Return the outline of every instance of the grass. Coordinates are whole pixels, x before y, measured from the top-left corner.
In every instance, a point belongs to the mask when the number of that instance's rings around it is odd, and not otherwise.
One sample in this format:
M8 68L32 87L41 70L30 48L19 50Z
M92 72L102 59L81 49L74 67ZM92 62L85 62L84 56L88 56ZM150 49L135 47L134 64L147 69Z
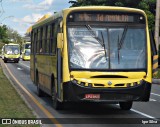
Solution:
M10 83L6 77L3 73L1 66L0 67L0 118L36 118L33 114L31 110L30 110L22 99L11 84ZM39 125L30 125L32 126L26 125L22 125L20 126L27 127L39 127ZM0 125L0 126L4 127L8 127L5 125ZM9 127L13 125L8 125ZM13 126L15 126L14 124ZM17 126L19 127L19 125Z

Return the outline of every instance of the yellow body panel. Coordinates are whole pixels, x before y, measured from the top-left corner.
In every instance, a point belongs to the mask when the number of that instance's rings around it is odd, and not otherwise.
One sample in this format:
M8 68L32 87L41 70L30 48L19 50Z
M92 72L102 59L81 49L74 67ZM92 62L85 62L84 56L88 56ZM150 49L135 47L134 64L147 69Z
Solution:
M30 56L28 56L22 55L22 59L25 60L30 60Z

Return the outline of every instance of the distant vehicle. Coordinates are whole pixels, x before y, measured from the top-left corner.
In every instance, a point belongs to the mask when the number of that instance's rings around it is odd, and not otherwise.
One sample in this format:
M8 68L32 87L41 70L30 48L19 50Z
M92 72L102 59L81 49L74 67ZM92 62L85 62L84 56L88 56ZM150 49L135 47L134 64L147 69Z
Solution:
M31 56L30 65L31 67L30 72L32 81L37 85L37 95L42 97L44 92L52 96L53 102L53 106L55 109L59 109L63 108L65 102L98 102L119 103L121 109L126 110L130 110L134 101L149 101L152 83L152 73L156 73L157 69L157 65L158 58L153 37L151 39L148 29L148 23L146 15L144 11L137 9L121 7L93 6L87 7L80 7L65 9L59 13L57 13L44 20L33 25L31 35Z
M20 54L20 48L19 44L9 43L10 44L5 44L2 48L2 58L5 63L9 61L15 61L13 62L17 63L19 62Z
M28 60L30 60L30 54L31 42L27 42L23 44L22 49L22 59L23 61Z

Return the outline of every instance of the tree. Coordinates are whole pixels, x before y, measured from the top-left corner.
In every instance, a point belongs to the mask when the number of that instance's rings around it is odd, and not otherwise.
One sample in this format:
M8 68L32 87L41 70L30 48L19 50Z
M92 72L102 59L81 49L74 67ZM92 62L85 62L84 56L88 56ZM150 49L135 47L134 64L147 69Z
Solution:
M5 43L9 42L7 40L8 37L7 32L7 26L6 25L2 25L1 27L0 25L0 41L4 42Z
M25 41L24 40L18 32L10 28L9 27L7 31L8 39L12 42L17 43L21 45L23 45L21 44Z
M149 24L149 29L154 29L155 19L155 12L156 4L156 0L75 0L77 1L73 0L71 0L68 2L72 4L71 7L86 6L90 6L94 5L99 6L114 6L129 7L141 9L145 11L147 15Z
M0 26L0 42L2 42L6 44L11 43L11 42L16 43L22 45L22 44L24 41L24 40L21 35L18 35L20 34L16 31L10 28L5 25L1 25L3 26Z

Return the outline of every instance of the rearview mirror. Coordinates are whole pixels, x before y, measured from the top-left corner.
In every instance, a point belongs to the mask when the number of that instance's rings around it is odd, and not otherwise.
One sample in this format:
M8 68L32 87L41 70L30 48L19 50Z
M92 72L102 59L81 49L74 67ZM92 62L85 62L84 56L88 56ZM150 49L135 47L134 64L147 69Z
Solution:
M63 33L58 33L57 36L57 48L58 48L62 49L63 47Z

